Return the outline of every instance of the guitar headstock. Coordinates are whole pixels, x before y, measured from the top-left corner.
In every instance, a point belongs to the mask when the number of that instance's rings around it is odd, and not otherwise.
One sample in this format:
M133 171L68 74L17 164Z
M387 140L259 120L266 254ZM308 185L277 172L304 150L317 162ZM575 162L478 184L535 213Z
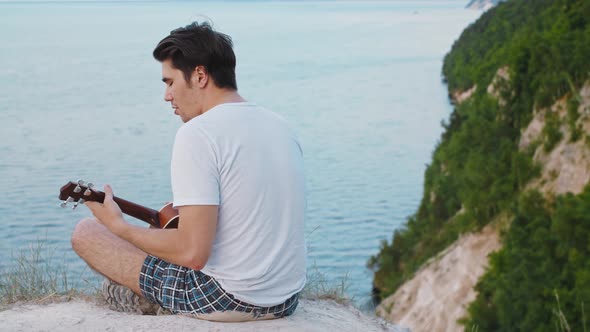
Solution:
M73 210L80 204L83 204L87 201L93 201L104 202L104 193L94 190L94 185L91 183L86 183L80 179L78 182L73 182L71 181L61 187L60 191L59 198L63 202L59 205L63 208L67 207L67 203L74 202Z

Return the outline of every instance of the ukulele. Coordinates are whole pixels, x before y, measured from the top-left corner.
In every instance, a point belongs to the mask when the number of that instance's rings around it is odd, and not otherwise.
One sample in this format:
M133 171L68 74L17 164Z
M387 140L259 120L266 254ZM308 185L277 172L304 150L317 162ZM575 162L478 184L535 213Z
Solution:
M157 211L117 197L113 197L114 201L119 205L123 213L143 221L157 228L177 228L179 219L178 209L173 208L171 201ZM60 206L64 209L68 203L74 202L73 209L87 201L94 201L104 203L105 193L94 189L93 184L80 180L77 182L69 182L61 187L59 197L62 202Z

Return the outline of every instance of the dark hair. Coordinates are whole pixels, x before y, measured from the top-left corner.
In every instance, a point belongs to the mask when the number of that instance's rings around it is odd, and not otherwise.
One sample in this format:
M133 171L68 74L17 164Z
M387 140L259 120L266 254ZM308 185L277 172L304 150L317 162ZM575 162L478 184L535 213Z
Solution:
M196 21L191 24L171 31L170 35L161 40L153 51L153 55L155 59L161 62L171 58L173 67L182 71L185 79L190 85L190 77L195 68L200 65L204 66L207 72L212 78L215 84L220 88L230 88L237 91L237 85L235 75L236 58L232 48L233 44L231 38L227 35L213 30L210 24L206 22L200 24Z

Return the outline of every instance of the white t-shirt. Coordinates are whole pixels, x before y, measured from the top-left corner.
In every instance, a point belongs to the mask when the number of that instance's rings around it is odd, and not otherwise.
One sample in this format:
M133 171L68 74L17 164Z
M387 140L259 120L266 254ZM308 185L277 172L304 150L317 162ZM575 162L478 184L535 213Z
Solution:
M171 166L172 189L175 207L189 205L219 205L217 230L210 257L202 272L215 278L224 289L240 300L259 306L272 306L282 303L304 287L306 280L306 250L304 236L305 185L302 149L294 132L281 117L252 103L221 104L182 125L177 133L174 145Z

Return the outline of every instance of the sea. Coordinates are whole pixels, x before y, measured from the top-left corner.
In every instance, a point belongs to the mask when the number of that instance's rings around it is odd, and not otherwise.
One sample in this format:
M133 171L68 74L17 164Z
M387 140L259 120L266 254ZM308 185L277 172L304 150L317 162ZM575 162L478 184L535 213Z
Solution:
M307 204L305 233L308 249L308 270L314 280L343 291L359 309L371 310L372 275L366 263L418 207L423 193L423 174L442 132L441 122L449 117L452 108L441 72L444 57L463 30L483 12L464 8L468 1L428 1L0 1L0 270L7 271L16 265L18 255L42 244L55 263L65 265L69 282L83 288L98 287L98 278L71 249L70 236L76 221L91 214L83 205L74 210L59 208L58 189L70 180L84 179L101 188L104 183L112 184L116 196L156 209L171 199L169 164L174 135L182 123L165 100L160 65L151 55L156 43L172 30L195 21L210 21L216 29L233 37L238 85L240 95L283 116L298 133L303 146L306 176Z

